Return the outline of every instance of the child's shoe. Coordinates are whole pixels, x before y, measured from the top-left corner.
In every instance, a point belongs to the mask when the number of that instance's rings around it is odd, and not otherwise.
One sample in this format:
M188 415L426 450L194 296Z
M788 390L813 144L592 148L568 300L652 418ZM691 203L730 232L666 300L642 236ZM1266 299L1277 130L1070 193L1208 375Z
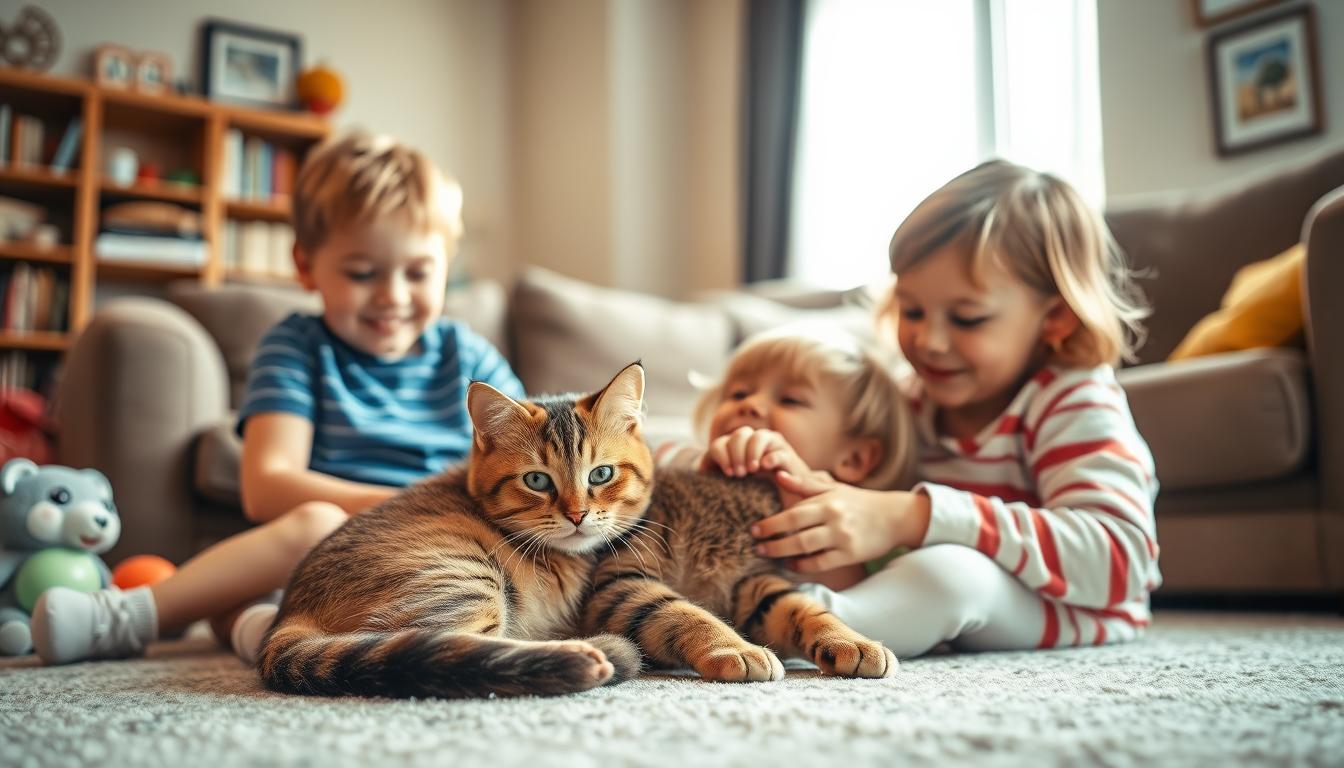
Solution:
M235 621L230 634L230 643L236 655L250 666L254 666L258 659L262 640L274 622L279 606L272 603L257 603L241 612Z
M147 586L124 591L113 588L86 593L55 586L43 593L35 604L31 619L33 647L36 653L46 664L63 664L82 660L117 658L141 654L147 644L157 638L157 615L152 593Z

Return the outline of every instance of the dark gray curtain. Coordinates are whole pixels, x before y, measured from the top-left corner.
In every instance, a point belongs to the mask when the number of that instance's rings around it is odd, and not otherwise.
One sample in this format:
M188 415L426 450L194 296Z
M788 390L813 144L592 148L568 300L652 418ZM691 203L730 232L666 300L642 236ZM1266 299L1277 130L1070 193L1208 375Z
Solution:
M802 37L805 0L748 0L746 27L747 36L742 151L744 162L744 278L748 282L784 277L786 268L795 141L800 87Z

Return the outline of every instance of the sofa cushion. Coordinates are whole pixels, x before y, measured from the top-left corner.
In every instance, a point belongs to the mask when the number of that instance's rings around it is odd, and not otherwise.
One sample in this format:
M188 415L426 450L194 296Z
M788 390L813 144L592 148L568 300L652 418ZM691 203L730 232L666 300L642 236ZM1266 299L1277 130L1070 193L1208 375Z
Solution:
M1172 364L1154 364L1122 370L1117 377L1127 393L1136 424L1150 446L1163 490L1232 485L1283 477L1300 470L1305 464L1310 442L1310 417L1305 358L1301 351L1285 349L1258 349L1199 358Z
M234 428L235 416L230 417L201 432L196 441L193 472L194 488L201 497L235 509L241 502L240 477L241 441Z
M604 385L627 364L642 359L647 377L646 404L649 415L687 417L698 394L688 378L689 371L717 374L733 343L731 325L723 312L712 305L676 302L644 294L600 287L535 267L521 274L510 303L510 337L515 369L530 394L590 391Z

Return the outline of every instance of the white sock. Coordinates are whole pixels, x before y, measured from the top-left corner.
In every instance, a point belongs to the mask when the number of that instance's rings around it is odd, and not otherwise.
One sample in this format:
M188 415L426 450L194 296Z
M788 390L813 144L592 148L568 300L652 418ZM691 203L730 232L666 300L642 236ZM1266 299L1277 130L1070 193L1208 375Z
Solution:
M259 656L261 641L272 625L278 612L278 606L271 603L260 603L250 606L240 613L234 623L230 633L230 641L236 655L248 665L255 665Z

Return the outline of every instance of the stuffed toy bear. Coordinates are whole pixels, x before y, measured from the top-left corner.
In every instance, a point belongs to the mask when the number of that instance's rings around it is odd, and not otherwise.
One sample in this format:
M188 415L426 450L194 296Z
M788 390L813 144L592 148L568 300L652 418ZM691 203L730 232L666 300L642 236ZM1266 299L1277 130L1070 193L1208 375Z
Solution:
M110 549L120 536L121 522L112 501L111 485L104 475L93 469L78 470L58 465L39 466L26 458L16 458L6 462L0 472L0 655L22 655L32 650L29 613L38 593L52 586L64 586L91 591L111 584L110 570L97 555Z

